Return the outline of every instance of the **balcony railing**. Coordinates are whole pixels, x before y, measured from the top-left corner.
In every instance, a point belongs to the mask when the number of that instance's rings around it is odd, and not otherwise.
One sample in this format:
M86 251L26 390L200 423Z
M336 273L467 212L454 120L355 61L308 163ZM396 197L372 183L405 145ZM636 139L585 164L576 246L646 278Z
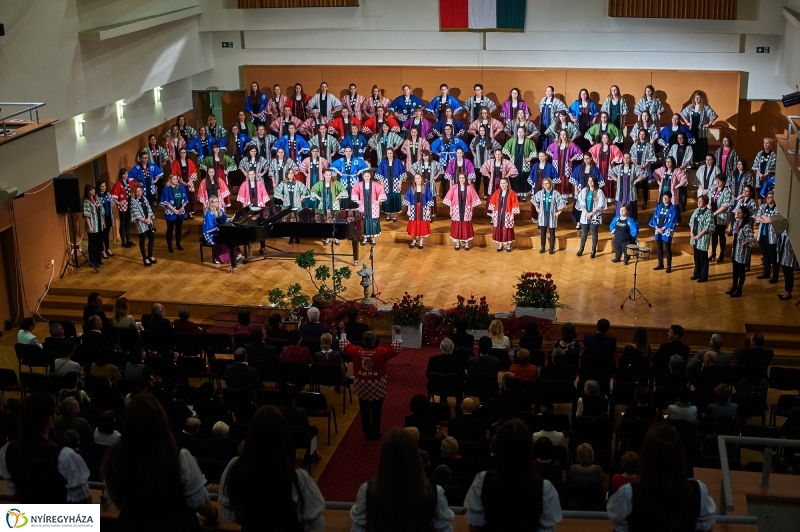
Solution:
M43 103L34 103L12 102L0 102L0 111L5 107L20 107L22 108L12 113L0 116L0 124L2 127L2 137L10 136L8 134L7 120L28 113L30 122L35 122L39 125L39 116L38 109L47 104ZM14 123L12 119L10 123Z

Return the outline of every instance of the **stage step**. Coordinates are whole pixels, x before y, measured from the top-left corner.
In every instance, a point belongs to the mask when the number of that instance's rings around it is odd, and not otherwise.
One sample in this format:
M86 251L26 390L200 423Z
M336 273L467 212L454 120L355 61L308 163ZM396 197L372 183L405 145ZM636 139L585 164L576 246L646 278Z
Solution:
M60 320L81 323L83 319L83 309L87 303L88 295L96 290L72 288L59 288L55 287L50 290L40 306L39 314L49 320ZM123 295L126 291L114 290L97 290L103 299L103 309L108 316L112 315L116 299Z

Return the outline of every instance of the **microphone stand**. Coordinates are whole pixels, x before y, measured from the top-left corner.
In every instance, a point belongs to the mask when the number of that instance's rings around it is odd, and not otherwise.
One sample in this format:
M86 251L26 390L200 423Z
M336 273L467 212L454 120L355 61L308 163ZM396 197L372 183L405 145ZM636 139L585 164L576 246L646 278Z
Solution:
M375 244L370 237L370 257L369 255L370 267L373 271L372 278L372 292L371 297L382 303L386 304L386 301L378 297L381 293L376 291L375 271L374 260L374 250Z

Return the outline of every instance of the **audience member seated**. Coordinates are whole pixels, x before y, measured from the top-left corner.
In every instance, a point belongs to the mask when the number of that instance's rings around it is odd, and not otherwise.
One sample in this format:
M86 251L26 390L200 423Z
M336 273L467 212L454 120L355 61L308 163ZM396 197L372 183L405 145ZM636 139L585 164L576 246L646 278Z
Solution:
M774 357L774 350L764 347L764 334L756 332L752 335L749 346L734 352L734 357L736 361L736 367L749 370L753 367L757 368L757 375L763 378L767 378L767 371Z
M176 434L175 438L179 448L188 450L191 454L197 458L201 457L201 447L204 439L200 436L201 420L194 417L190 417L185 420L182 431Z
M124 368L124 378L129 381L132 381L140 379L148 368L143 361L145 354L141 346L133 346L129 348L129 359Z
M120 297L115 302L114 311L112 319L112 326L119 328L130 328L136 330L137 328L135 319L129 312L130 308L128 299L125 297Z
M310 339L319 340L322 334L331 332L329 328L319 322L320 312L316 307L310 307L307 312L308 322L302 323L299 328L300 337ZM361 337L355 338L358 341Z
M165 316L165 311L163 305L159 303L154 303L151 307L151 313L143 315L141 321L143 329L148 332L153 333L168 333L173 331L171 323Z
M289 426L302 427L305 431L307 437L310 441L318 435L318 427L310 425L306 411L295 404L296 396L296 389L294 385L288 385L284 388L283 395L283 403L279 410ZM306 460L310 460L309 454L306 454Z
M111 446L106 454L103 466L103 476L109 498L120 511L117 525L120 530L195 530L199 527L197 514L205 518L207 526L215 528L219 525L219 512L211 503L205 486L206 481L195 460L187 449L178 449L170 432L168 420L162 408L151 394L138 394L125 410L122 435L118 444Z
M193 413L183 398L178 396L178 391L174 382L170 380L162 381L162 389L160 395L160 402L170 421L173 429L177 431L184 426L186 419L193 417Z
M289 332L288 345L284 346L280 354L281 361L303 363L309 365L312 363L312 358L309 349L305 346L300 345L302 342L302 337L300 332L294 330Z
M577 371L576 366L567 362L567 354L565 350L561 348L557 348L552 351L551 357L552 365L542 367L540 374L539 379L543 381L574 381Z
M577 369L581 349L581 345L577 338L577 332L575 327L572 323L568 322L561 326L561 339L555 342L553 352L557 349L562 349L565 353L565 361L570 364L573 364ZM551 365L553 362L553 355L551 352L550 363Z
M623 419L633 421L639 423L652 423L655 418L655 407L651 404L652 398L652 394L649 388L641 386L634 389L634 397L636 401L636 405L628 406L623 414Z
M92 477L97 475L101 464L99 459L93 454L80 449L80 436L76 430L69 430L65 432L62 441L64 446L74 451L84 462L90 473L90 481Z
M604 476L602 467L593 463L594 459L594 452L592 446L587 443L581 443L576 449L576 459L578 463L569 467L567 474L567 479L569 483L585 486L602 486Z
M373 480L362 484L358 491L355 504L351 509L350 514L353 524L352 530L389 530L408 531L449 530L455 516L449 508L443 487L436 486L427 480L419 455L417 446L412 436L402 429L393 428L384 435L377 471Z
M258 389L264 388L257 369L252 367L247 364L247 354L244 348L237 348L234 352L234 363L226 366L224 373L224 379L228 388L240 389L249 384Z
M440 348L441 354L429 358L426 371L426 375L433 373L451 374L464 375L464 369L462 361L453 355L455 345L452 340L446 338L440 342Z
M67 430L76 430L79 434L82 442L87 443L94 443L94 438L93 436L94 432L88 421L84 418L77 415L81 412L80 404L75 398L70 396L65 398L62 402L60 408L61 414L55 420L54 431L57 436L62 437Z
M539 372L537 366L529 364L530 358L530 352L526 349L517 349L515 357L516 355L517 362L510 367L509 371L515 374L518 381L525 381L534 383L538 380Z
M328 333L324 333L320 338L320 351L316 352L313 357L313 362L317 364L336 365L341 368L343 377L346 375L347 369L344 364L343 355L340 351L332 349L333 337Z
M43 347L36 336L32 331L35 327L35 320L31 317L25 317L20 324L20 329L17 336L17 343L21 344L34 345L42 349Z
M91 364L90 373L93 377L106 377L113 384L123 379L117 367L109 361L109 351L99 351L95 358L95 362Z
M237 423L244 424L249 424L253 417L259 406L256 402L256 391L254 387L248 384L241 390L238 400L233 407L233 413Z
M229 438L230 426L219 420L213 425L211 438L206 438L203 442L200 448L200 454L203 459L228 462L238 454L238 449L240 442Z
M510 349L510 340L504 333L503 323L499 320L495 319L490 324L486 335L492 340L492 349L504 349L508 352Z
M49 332L50 336L46 337L44 343L44 351L59 353L61 345L66 338L64 329L61 323L57 322L50 322L49 327Z
M197 415L200 419L213 424L219 421L232 422L227 408L218 400L217 393L212 382L204 382L199 386L199 390L192 406ZM246 386L243 391L249 387L253 391L252 386Z
M703 365L701 369L694 374L692 381L693 387L709 390L713 390L718 384L730 382L729 372L728 368L718 364L718 353L710 350L705 350L703 357Z
M65 387L58 392L59 402L63 403L67 397L73 397L84 408L88 408L90 405L90 398L85 391L79 388L79 372L69 372L64 376L63 385Z
M83 322L85 327L88 323L89 317L95 315L100 317L102 325L102 327L112 327L111 321L107 317L102 307L103 301L99 292L91 292L87 299L87 304L83 310Z
M87 331L81 336L81 343L83 347L87 349L109 353L114 348L111 342L102 332L102 323L100 317L96 316L90 316L87 323Z
M280 314L274 313L268 317L269 328L267 331L267 337L273 339L288 339L288 331L282 327L282 318Z
M493 420L500 420L500 422L513 418L517 412L528 412L535 399L529 395L526 390L517 389L516 384L516 376L510 372L506 372L501 379L501 393L491 399L488 405L489 410ZM498 422L493 424L497 426Z
M173 349L168 349L162 353L159 368L159 374L161 377L162 381L170 380L177 386L188 389L189 385L188 376L184 370L177 365L178 354Z
M370 330L369 326L363 323L358 322L359 309L355 306L350 306L347 310L347 320L344 325L344 331L348 340L352 342L354 341L360 343L364 333Z
M723 337L719 334L712 334L709 344L709 348L700 350L687 362L687 375L691 380L695 373L699 372L700 368L705 365L705 353L712 351L716 354L716 364L725 368L729 368L731 358L730 354L721 350L723 343Z
M499 362L497 358L488 355L492 348L492 341L488 336L484 336L479 341L479 349L478 356L473 356L468 359L468 373L474 373L496 375L499 369Z
M676 354L671 356L669 360L668 372L661 372L656 375L656 386L677 387L685 387L687 384L687 380L684 360L681 356Z
M584 383L584 396L578 399L576 413L577 416L608 416L608 400L605 396L601 394L599 383L593 380L589 380Z
M174 333L187 334L193 334L199 336L203 336L204 331L201 327L190 320L190 309L186 306L181 306L178 312L178 319L173 320L172 326Z
M659 372L667 372L668 364L672 356L678 355L685 364L688 360L690 352L690 346L680 342L684 334L684 328L680 325L672 324L666 333L668 341L661 344L658 349L652 360L654 371Z
M623 471L620 475L619 473L613 475L611 480L609 492L613 493L619 490L622 486L638 480L640 464L639 456L634 452L628 451L620 458L620 465Z
M435 468L433 476L435 484L443 489L448 506L462 506L464 501L465 495L464 489L460 486L455 484L450 484L452 477L452 472L448 466L444 464L440 464Z
M56 373L60 375L65 375L72 372L79 374L81 373L81 365L77 362L73 361L71 358L75 350L75 345L73 341L68 339L62 342L59 347L60 358L54 359L54 368Z
M679 388L678 390L676 402L672 405L668 405L668 419L676 421L679 420L687 421L693 423L697 421L697 408L691 404L691 391L687 388Z
M403 430L411 436L418 447L418 452L419 458L426 476L430 476L429 475L431 464L429 454L426 450L419 449L419 445L420 435L419 430L415 427L405 427Z
M455 323L455 332L451 333L449 339L452 341L455 348L462 348L472 351L474 347L474 336L467 333L469 327L467 321L458 319Z
M419 394L412 397L410 403L410 408L412 415L405 417L405 427L416 427L419 431L421 437L442 439L442 434L437 424L430 411L430 406L426 396Z
M714 524L716 507L714 501L709 497L707 487L700 482L687 480L687 468L682 441L677 431L666 423L659 423L652 426L645 437L641 452L641 474L636 482L623 485L608 501L607 510L612 529L616 531L631 530L711 530ZM691 501L699 501L699 505Z
M485 471L477 474L465 498L466 521L472 531L483 529L503 531L520 530L553 530L562 520L562 512L557 490L549 480L536 478L531 449L532 436L525 424L518 420L510 420L499 428L494 448L496 464L495 471Z
M738 405L730 401L731 391L727 384L720 384L714 388L714 395L717 401L707 406L705 416L705 421L718 421L723 416L728 416L736 420Z
M291 443L287 422L275 406L262 406L256 411L247 433L241 455L232 459L222 474L218 500L222 510L223 519L240 523L243 530L321 530L326 526L322 515L325 510L324 500L316 484L305 470L296 467L295 452Z
M488 427L487 423L482 419L475 416L474 412L477 407L475 401L471 398L465 398L461 404L461 414L452 418L448 422L448 435L460 441L472 441L481 445L486 444Z
M768 381L762 377L762 369L763 369L759 363L751 363L751 365L745 368L746 370L746 377L740 379L736 385L736 392L745 394L766 396L769 388Z
M94 431L93 435L95 443L105 445L111 445L115 443L119 440L121 435L116 429L116 415L114 411L109 410L102 413L98 421L97 426Z
M237 319L238 323L234 328L234 334L241 335L249 335L254 329L260 326L257 324L251 323L251 314L249 310L243 310L238 313Z
M540 333L538 323L535 321L531 321L525 325L523 331L523 335L519 340L519 347L531 351L542 350L543 338Z
M556 490L560 493L562 488L562 479L563 471L562 466L558 460L554 460L554 444L548 437L542 437L535 441L533 445L534 467L537 478L549 480Z
M244 345L248 360L252 362L277 362L278 358L275 347L264 342L266 338L266 333L260 326L252 329L250 336L250 342Z
M541 430L533 434L533 441L534 445L540 438L546 438L550 440L554 446L564 446L564 436L562 432L556 431L556 420L555 413L549 410L547 410L541 414Z
M592 334L586 334L584 338L585 354L607 356L614 356L616 349L616 337L606 335L610 329L610 322L605 318L598 320L596 327L596 333Z
M20 411L19 438L4 445L0 450L0 476L5 480L7 492L22 504L50 504L83 503L88 504L92 502L88 484L90 472L83 460L70 447L60 447L48 439L50 431L56 421L56 404L52 395L45 392L38 392L29 395L23 400Z
M650 369L651 350L648 342L646 329L642 327L637 327L634 331L633 342L625 346L621 357L618 364L618 368L643 368Z
M463 458L459 453L459 443L453 436L447 436L442 439L440 447L441 456L436 464L446 465L449 469L453 477L455 477L469 481L473 479L475 474L474 465L474 461Z

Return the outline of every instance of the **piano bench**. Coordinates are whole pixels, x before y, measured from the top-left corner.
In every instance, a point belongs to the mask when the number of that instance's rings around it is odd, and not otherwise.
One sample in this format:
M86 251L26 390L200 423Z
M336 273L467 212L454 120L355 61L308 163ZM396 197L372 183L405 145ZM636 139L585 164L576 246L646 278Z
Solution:
M214 247L206 241L204 236L201 236L199 240L199 244L200 244L199 248L200 252L200 257L201 265L204 261L204 255L203 248L205 247L210 249Z

